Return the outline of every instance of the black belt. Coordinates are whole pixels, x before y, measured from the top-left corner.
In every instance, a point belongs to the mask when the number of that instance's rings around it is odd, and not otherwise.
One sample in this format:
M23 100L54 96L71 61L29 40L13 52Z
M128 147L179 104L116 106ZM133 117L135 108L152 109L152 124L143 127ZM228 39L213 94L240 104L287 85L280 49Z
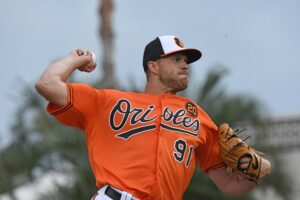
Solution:
M108 186L105 190L105 194L109 197L114 200L120 200L121 198L121 193L117 191L113 188L110 186Z

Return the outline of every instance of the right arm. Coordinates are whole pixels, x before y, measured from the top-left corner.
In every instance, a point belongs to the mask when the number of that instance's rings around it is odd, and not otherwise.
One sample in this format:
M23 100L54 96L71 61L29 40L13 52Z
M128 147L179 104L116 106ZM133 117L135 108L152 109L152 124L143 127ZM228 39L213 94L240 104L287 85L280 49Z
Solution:
M37 91L47 100L52 103L62 106L66 105L68 100L67 99L67 89L65 83L74 70L78 69L85 72L90 72L94 70L96 66L95 64L91 65L92 61L92 56L89 51L86 55L82 49L78 49L72 52L66 57L50 65L43 73L37 82L35 86Z

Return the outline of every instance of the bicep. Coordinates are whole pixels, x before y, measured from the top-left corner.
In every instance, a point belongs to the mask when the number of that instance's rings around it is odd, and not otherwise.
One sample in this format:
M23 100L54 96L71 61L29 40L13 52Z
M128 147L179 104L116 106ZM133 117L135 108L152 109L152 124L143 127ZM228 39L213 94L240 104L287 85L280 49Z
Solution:
M58 81L46 82L40 81L36 84L36 88L39 93L48 101L54 104L62 106L66 105L68 101L67 89L67 85L63 82L62 81Z

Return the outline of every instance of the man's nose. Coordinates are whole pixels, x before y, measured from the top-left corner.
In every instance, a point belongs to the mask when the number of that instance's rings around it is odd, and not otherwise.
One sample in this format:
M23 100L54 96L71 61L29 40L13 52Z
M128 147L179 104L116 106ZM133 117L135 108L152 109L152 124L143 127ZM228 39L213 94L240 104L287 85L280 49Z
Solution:
M181 65L181 69L184 70L188 70L189 69L189 65L185 62Z

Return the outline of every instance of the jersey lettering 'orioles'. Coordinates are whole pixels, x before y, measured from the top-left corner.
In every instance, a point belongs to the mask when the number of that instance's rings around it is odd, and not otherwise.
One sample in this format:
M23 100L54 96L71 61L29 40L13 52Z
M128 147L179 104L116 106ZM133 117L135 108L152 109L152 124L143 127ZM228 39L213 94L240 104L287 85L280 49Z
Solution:
M61 107L50 103L46 109L64 124L80 128L85 131L87 146L89 154L89 159L98 187L108 184L125 191L140 199L182 199L182 195L190 182L197 160L203 172L221 165L222 161L219 155L217 128L204 111L198 106L187 98L165 94L160 95L150 94L141 94L130 92L123 92L115 90L97 90L85 84L67 84L68 92L68 105Z

